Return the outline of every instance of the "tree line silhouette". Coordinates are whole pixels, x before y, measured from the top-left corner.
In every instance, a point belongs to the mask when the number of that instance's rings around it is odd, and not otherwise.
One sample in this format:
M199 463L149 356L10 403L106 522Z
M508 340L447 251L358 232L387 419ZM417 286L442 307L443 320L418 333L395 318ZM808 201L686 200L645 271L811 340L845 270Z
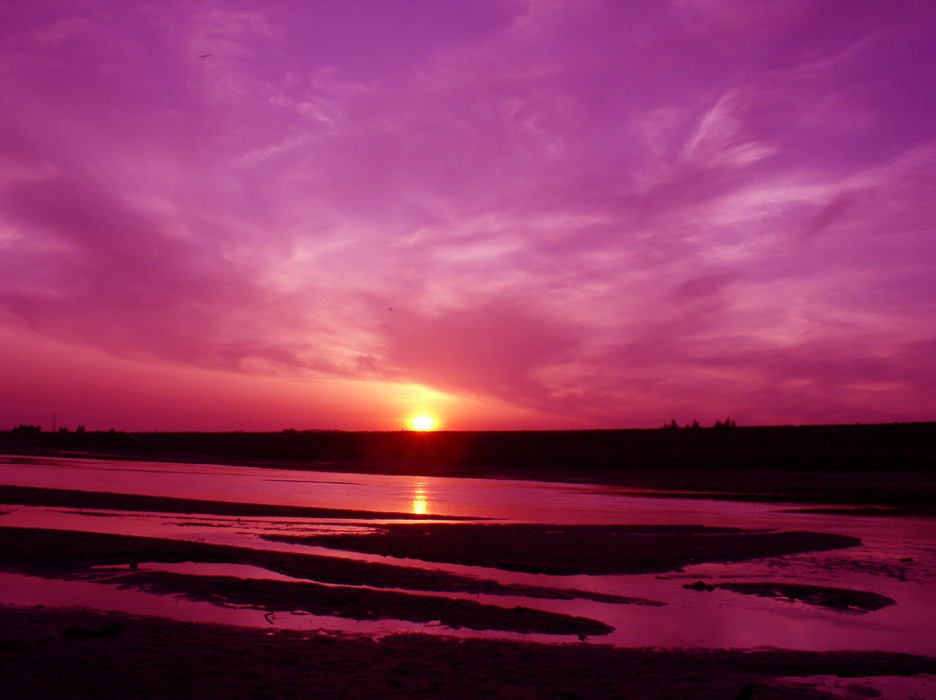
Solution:
M673 430L678 429L698 429L701 428L699 421L694 419L691 423L688 423L682 428L678 425L675 419L673 419L668 423L663 424L663 429L669 429ZM726 417L725 421L716 420L712 428L718 429L729 428L735 428L736 426L735 420L729 417Z
M40 433L42 432L41 425L34 425L20 424L14 428L11 432L26 435ZM86 430L84 425L78 425L75 432L82 433ZM63 426L59 428L57 432L64 433L70 432L68 428Z

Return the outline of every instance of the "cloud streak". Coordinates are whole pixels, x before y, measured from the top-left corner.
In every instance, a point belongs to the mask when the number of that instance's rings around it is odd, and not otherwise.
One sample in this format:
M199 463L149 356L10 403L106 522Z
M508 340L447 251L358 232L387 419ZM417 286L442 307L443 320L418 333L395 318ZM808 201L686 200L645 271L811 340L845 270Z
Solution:
M893 9L859 2L847 17L832 3L679 2L646 8L611 2L478 1L449 6L420 2L375 8L371 3L215 3L207 10L180 3L13 4L0 10L0 85L13 108L0 117L0 318L6 336L25 347L41 338L82 352L100 352L192 382L189 371L226 372L233 383L274 380L310 388L309 428L330 420L329 401L314 399L315 387L331 382L393 414L417 394L444 403L449 427L655 426L669 419L711 421L730 412L740 423L935 420L931 349L936 325L935 139L933 94L922 89L936 65L929 38L936 12L916 3ZM393 427L349 407L337 428ZM296 415L295 402L269 395L277 419ZM133 427L161 426L142 398ZM15 408L0 418L16 425Z

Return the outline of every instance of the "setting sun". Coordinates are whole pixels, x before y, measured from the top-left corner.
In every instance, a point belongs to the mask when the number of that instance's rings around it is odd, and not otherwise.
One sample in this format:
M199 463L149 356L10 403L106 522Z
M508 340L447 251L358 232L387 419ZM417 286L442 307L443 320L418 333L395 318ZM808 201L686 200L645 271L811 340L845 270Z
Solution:
M412 428L418 431L427 431L432 430L435 423L434 418L424 415L415 416L411 421Z

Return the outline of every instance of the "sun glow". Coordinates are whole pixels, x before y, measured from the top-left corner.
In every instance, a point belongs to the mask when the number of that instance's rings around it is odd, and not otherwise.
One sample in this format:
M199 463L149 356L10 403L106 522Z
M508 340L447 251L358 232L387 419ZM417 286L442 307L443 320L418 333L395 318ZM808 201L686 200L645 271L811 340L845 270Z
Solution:
M432 430L436 422L432 417L425 415L419 415L411 419L411 424L414 430L421 431L428 431Z

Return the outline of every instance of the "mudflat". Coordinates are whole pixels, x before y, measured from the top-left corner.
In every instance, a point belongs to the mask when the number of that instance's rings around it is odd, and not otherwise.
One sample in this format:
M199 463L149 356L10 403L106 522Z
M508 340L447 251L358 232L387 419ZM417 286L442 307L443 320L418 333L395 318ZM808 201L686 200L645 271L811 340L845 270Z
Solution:
M256 607L272 611L303 610L310 613L364 620L395 619L423 622L437 620L448 627L564 635L601 636L612 629L600 621L520 607L508 608L459 598L404 592L409 591L510 594L549 598L583 598L623 604L657 604L653 601L567 589L554 589L497 582L433 570L302 553L277 552L213 544L142 537L42 529L0 528L0 568L6 571L55 578L95 580L158 593L182 594L190 599ZM739 561L767 556L850 547L859 543L858 539L819 533L775 533L713 528L669 526L598 526L420 525L409 529L384 524L377 534L351 536L339 546L430 560L468 562L473 565L548 573L631 573L676 570L690 561ZM242 579L226 576L198 576L112 567L147 562L187 562L251 564L298 579L294 581ZM382 544L383 537L391 537L389 547ZM319 539L279 537L288 540Z
M583 598L630 605L654 605L653 601L574 590L507 584L435 570L323 556L151 538L22 528L0 528L0 570L44 577L109 582L136 589L275 610L302 610L357 619L439 620L450 627L581 636L585 641L573 644L544 644L409 634L374 639L329 633L230 627L76 609L0 606L0 674L17 697L172 698L294 697L339 698L429 697L450 698L737 698L832 698L814 688L790 685L786 676L856 676L936 674L936 658L877 652L829 652L650 649L622 649L600 643L606 626L596 620L522 608L510 609L443 595L457 593ZM366 535L331 534L278 540L392 556L550 574L666 572L694 562L732 561L853 547L858 539L822 533L761 531L691 526L540 526L494 523L379 523ZM700 497L875 506L869 513L927 512L933 478L922 470L895 480L883 472L862 474L844 483L842 475L752 472L741 474L657 469L643 481L638 471L606 480L647 489L687 488ZM402 514L316 509L312 512L252 511L253 505L0 486L0 503L227 515L406 520ZM133 562L249 563L292 577L297 581L247 581L233 577L180 575L127 567ZM737 593L872 610L886 601L834 590L746 583L727 589ZM535 470L538 478L553 479L553 469Z
M841 652L741 651L622 649L590 643L559 645L450 639L414 634L373 639L248 629L72 610L0 607L0 670L5 688L18 698L208 698L309 698L346 700L350 698L625 698L632 700L667 698L735 699L747 687L756 700L792 699L817 700L833 696L782 681L787 676L834 675L846 676L935 674L936 659L902 654Z
M936 673L936 659L905 654L768 651L621 649L599 643L606 627L599 621L522 608L510 609L463 600L365 588L404 588L412 591L513 593L527 595L586 597L596 594L503 584L437 571L314 555L151 538L23 528L0 528L0 569L52 578L103 580L126 587L275 610L296 610L355 618L438 619L448 626L582 636L581 644L551 644L459 639L419 634L395 635L377 640L340 634L239 628L76 609L0 607L0 673L18 697L171 698L392 698L417 696L447 698L735 698L748 687L756 698L829 698L814 689L791 686L785 677L820 675L907 675ZM819 533L781 533L680 526L536 526L423 523L415 526L381 524L373 534L356 537L362 550L435 557L476 541L467 556L476 564L533 570L559 551L562 571L652 571L677 569L686 562L749 558L853 546L858 540ZM147 562L234 562L261 566L308 582L257 581L215 576L185 576L113 566ZM585 559L568 556L582 537L600 542ZM654 604L650 601L614 597L618 604Z
M337 549L438 562L490 567L514 571L555 575L589 574L593 575L650 573L676 570L688 564L717 561L738 561L803 552L845 548L861 544L858 538L823 533L758 531L697 526L657 525L630 526L494 524L426 524L414 525L382 524L368 537L344 534L326 534L309 536L273 535L266 539L302 544L321 545Z

